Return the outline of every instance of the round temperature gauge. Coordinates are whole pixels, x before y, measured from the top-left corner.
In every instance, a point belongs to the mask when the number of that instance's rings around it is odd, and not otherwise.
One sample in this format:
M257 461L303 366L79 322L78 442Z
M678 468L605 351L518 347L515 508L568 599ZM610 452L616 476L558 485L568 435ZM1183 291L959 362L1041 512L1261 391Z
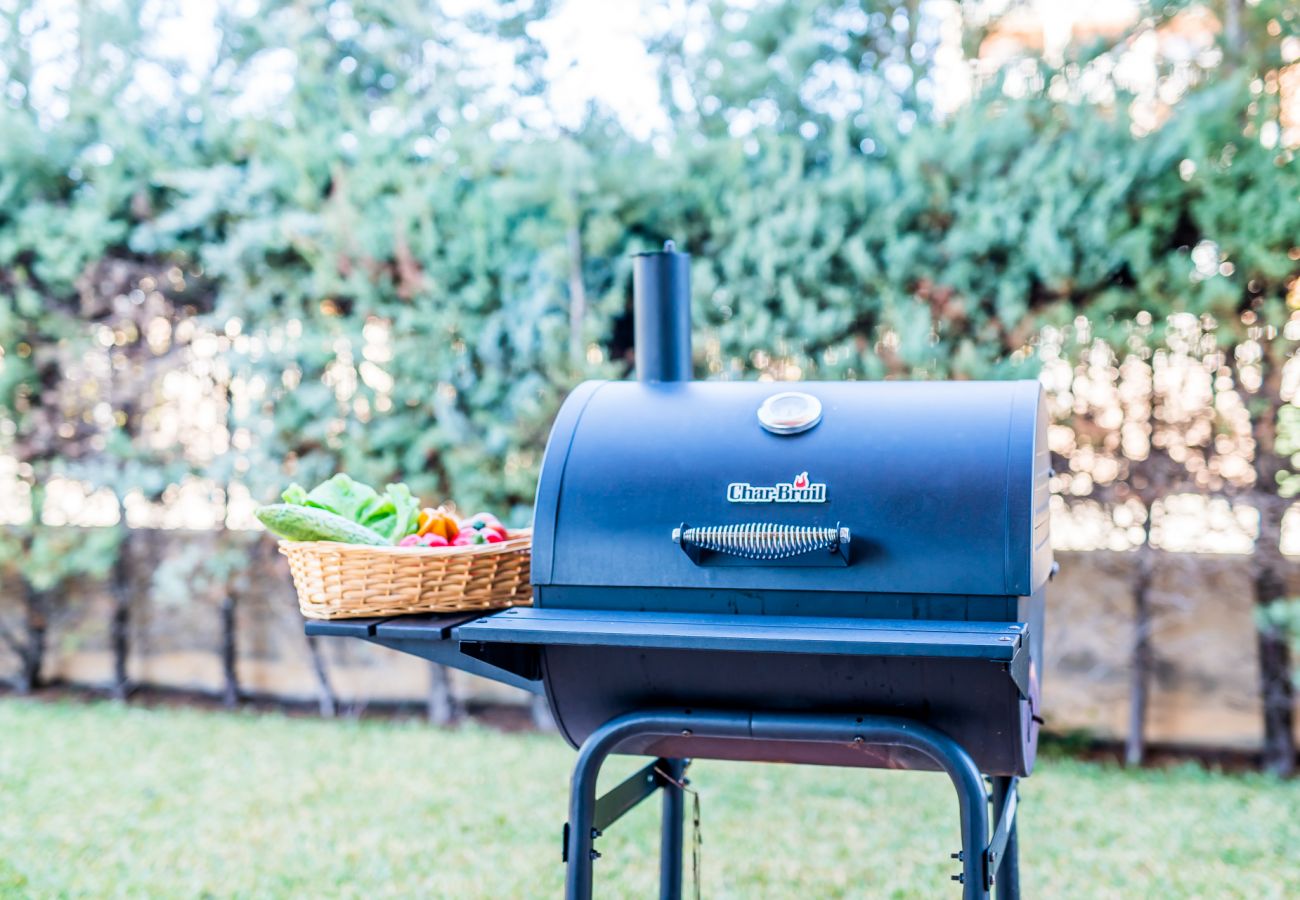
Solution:
M822 405L817 398L807 393L791 391L775 394L767 398L757 411L757 416L763 428L774 434L787 435L802 433L814 427L820 422L822 415Z

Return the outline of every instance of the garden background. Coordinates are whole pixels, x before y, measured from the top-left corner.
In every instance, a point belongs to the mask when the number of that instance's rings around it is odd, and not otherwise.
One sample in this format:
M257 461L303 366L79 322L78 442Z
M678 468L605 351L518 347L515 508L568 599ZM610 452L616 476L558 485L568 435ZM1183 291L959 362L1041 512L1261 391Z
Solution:
M1300 363L1300 9L1285 0L1068 4L764 1L633 3L642 44L613 47L654 102L647 107L590 91L591 72L566 54L575 3L216 2L199 7L128 0L0 0L0 673L21 693L52 683L94 686L122 699L149 685L317 702L323 711L426 697L436 719L482 690L367 647L318 646L303 639L283 565L250 513L293 480L310 485L339 470L374 484L404 480L423 498L497 510L524 525L550 420L566 392L584 378L623 377L631 366L629 254L672 240L693 255L696 375L714 379L1041 378L1053 413L1053 536L1063 568L1051 601L1046 699L1050 727L1125 740L1136 762L1146 739L1245 749L1278 774L1294 770L1300 529L1291 498L1300 485Z

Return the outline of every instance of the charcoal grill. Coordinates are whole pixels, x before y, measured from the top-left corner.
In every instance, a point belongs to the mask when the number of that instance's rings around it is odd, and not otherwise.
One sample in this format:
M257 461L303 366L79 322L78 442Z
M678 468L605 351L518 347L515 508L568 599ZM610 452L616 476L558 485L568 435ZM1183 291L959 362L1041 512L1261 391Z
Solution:
M1048 458L1044 401L1037 382L738 383L690 381L689 258L670 246L635 258L636 381L585 383L572 392L557 416L542 465L535 508L533 562L534 606L480 616L421 616L308 624L308 633L352 635L546 694L560 732L579 752L564 840L568 898L591 897L595 838L625 811L662 789L661 895L681 896L683 772L690 758L946 771L958 792L962 840L959 880L965 897L1018 897L1017 780L1032 772L1038 736L1044 592L1054 568L1048 535ZM651 756L655 760L604 797L595 797L596 775L610 753Z

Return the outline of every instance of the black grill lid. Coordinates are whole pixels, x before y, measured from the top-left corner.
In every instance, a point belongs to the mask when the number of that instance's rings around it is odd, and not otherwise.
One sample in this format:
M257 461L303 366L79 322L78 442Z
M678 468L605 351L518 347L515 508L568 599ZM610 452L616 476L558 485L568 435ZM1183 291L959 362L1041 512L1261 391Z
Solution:
M561 586L1027 595L1048 578L1049 570L1046 417L1038 383L1022 382L677 383L588 382L568 398L553 428L539 483L533 550L533 582L540 587ZM674 529L756 525L850 531L852 540L844 553L805 554L787 559L748 559L724 553L690 553L673 540ZM822 421L800 434L775 434L761 426L757 411L770 396L790 389L805 392L821 403Z

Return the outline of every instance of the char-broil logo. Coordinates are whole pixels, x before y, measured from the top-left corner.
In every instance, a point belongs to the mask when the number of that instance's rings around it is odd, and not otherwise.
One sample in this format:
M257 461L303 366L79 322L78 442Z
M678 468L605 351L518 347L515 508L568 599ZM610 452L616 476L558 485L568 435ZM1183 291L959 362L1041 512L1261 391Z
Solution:
M746 482L733 482L727 486L727 500L734 503L822 503L826 501L827 487L825 483L812 483L806 471L796 476L791 482L757 486Z

